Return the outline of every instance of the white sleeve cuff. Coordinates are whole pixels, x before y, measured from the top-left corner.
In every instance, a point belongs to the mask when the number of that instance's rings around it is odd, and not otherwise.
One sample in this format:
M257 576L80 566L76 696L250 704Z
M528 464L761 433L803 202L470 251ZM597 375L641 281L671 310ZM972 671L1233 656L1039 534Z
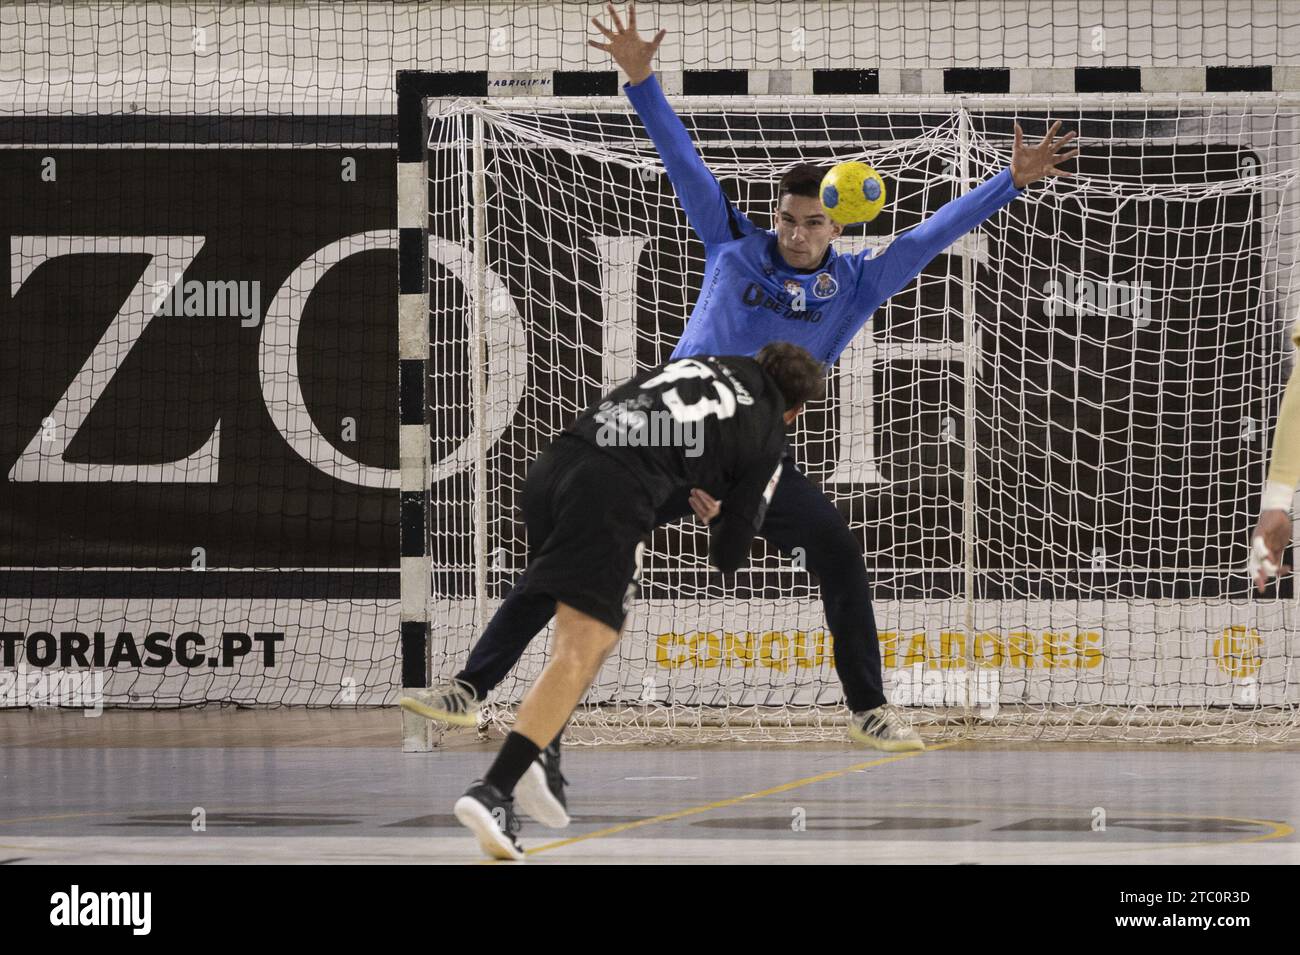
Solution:
M1295 491L1293 487L1274 481L1267 481L1261 499L1261 511L1265 511L1277 509L1290 512Z

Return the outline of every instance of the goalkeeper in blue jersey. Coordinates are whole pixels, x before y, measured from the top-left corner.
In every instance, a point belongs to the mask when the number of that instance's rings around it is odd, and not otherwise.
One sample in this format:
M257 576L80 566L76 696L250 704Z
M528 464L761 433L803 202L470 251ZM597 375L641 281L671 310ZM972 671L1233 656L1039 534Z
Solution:
M1036 146L1026 147L1017 124L1011 167L946 205L914 229L896 238L881 254L840 255L831 245L842 229L830 220L818 197L822 171L806 164L786 172L778 187L775 230L759 229L729 200L697 152L683 124L666 101L650 66L665 30L648 42L637 35L634 8L629 8L626 28L611 4L612 30L592 19L609 42L589 45L610 53L629 79L623 87L655 146L689 222L704 244L706 256L702 289L672 359L701 354L755 355L767 343L784 339L799 345L829 367L885 300L909 284L935 256L1021 195L1027 185L1050 176L1071 175L1057 167L1078 154L1064 149L1074 133L1057 138L1058 122ZM878 639L862 547L835 506L788 458L759 534L786 554L802 547L807 567L818 579L834 647L834 661L851 714L849 736L888 752L925 747L903 716L885 704ZM524 595L521 580L509 594L451 686L408 695L402 706L433 718L472 725L477 704L514 666L530 639L546 626L554 612L554 602ZM661 524L694 514L704 519L727 506L700 489L685 489L656 514ZM556 743L545 751L520 792L563 793Z

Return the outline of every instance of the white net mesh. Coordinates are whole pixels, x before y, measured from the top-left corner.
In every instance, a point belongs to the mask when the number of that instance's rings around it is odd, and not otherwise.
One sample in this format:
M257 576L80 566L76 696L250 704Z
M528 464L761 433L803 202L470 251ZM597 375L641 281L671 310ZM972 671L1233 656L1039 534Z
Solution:
M758 226L770 226L777 178L793 163L865 159L884 175L891 197L881 218L838 239L841 253L883 244L1008 163L1014 120L1039 136L1049 116L1080 132L1078 177L1042 184L958 242L878 311L832 372L828 400L801 418L795 456L843 512L865 548L889 697L940 735L1241 741L1295 738L1300 712L1296 603L1290 585L1255 600L1243 571L1289 346L1299 103L1280 95L1179 97L783 98L673 99L676 110L723 189ZM625 100L515 100L433 102L429 155L432 340L430 375L433 678L450 677L523 566L526 551L516 498L528 464L578 411L614 384L667 359L702 284L703 255L645 133ZM704 530L691 521L657 530L638 601L621 641L573 721L592 739L838 737L844 714L817 583L799 559L758 541L751 566L727 586L706 568ZM541 635L494 696L489 718L503 720L544 663L549 634Z

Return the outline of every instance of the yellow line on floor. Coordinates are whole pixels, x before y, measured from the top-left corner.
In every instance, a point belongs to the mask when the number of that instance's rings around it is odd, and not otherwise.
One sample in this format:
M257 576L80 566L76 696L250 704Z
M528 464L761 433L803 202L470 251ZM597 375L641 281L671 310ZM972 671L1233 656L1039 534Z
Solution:
M1284 822L1237 817L1184 814L1162 814L1167 816L1197 819L1250 824L1272 828L1270 832L1252 835L1237 839L1209 840L1181 843L1153 843L1140 847L1118 847L1107 851L1116 852L1163 851L1178 849L1232 846L1249 844L1285 838L1295 834L1295 828ZM1103 851L1102 847L1089 846L1083 849L1083 855Z
M911 758L957 745L957 741L929 745L926 750L897 754L800 779L762 790L627 823L616 825L567 839L555 841L527 851L526 855L530 856L586 841L613 835L639 828L683 818L800 788L855 772Z

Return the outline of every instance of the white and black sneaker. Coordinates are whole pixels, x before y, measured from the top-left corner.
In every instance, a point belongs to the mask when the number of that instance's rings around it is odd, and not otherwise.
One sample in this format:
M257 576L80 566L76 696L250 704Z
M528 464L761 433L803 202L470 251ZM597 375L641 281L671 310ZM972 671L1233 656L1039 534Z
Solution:
M402 709L415 713L427 719L462 726L476 726L478 721L478 702L472 688L465 682L455 679L441 687L426 689L406 688L398 702Z
M466 792L454 805L454 813L457 819L474 833L483 851L492 858L504 860L524 859L525 853L516 837L520 827L520 822L514 810L513 798L503 795L496 787L477 779Z
M520 809L532 818L550 828L563 828L568 826L570 821L565 793L566 780L560 769L560 746L553 744L545 747L517 784L514 795Z
M866 743L880 750L891 752L914 751L926 749L924 741L903 715L892 706L886 704L867 711L853 713L849 722L848 735L854 740Z

